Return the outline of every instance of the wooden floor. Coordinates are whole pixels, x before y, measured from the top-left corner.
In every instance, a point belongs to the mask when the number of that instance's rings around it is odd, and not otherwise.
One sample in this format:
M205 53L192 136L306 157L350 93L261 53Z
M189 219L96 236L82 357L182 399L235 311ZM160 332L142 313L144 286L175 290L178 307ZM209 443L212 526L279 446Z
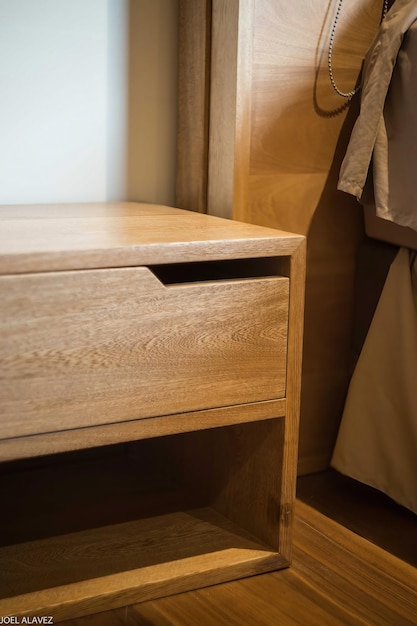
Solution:
M398 505L391 499L375 489L344 476L333 470L298 478L298 496L301 500L342 525L417 568L417 516L406 508Z
M284 625L317 626L359 625L378 626L417 625L417 570L412 564L417 565L417 517L371 490L332 472L299 479L294 536L293 563L289 569L203 589L83 618L63 622L63 626L151 626L280 626Z

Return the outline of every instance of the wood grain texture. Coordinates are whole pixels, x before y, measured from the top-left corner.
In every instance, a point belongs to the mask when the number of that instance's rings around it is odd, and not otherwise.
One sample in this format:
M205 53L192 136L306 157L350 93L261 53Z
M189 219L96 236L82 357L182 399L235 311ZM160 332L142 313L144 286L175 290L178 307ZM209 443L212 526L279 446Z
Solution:
M206 429L235 424L240 424L260 420L284 417L286 413L286 398L283 399L197 411L172 415L163 415L153 418L134 420L128 422L120 421L115 424L107 424L93 427L46 433L41 435L4 439L0 439L0 458L1 462L16 459L22 459L100 446L105 446L125 442Z
M136 605L106 614L95 615L90 618L64 622L65 626L98 626L122 622L128 626L143 623L159 626L193 626L200 623L209 626L237 624L244 626L268 626L272 624L341 626L352 625L393 626L413 626L417 612L417 577L416 570L385 551L348 530L297 500L295 516L293 564L287 570L271 573Z
M109 205L4 208L0 213L2 227L0 266L2 408L0 458L13 460L0 464L0 487L8 505L8 521L2 518L0 558L3 566L1 614L53 614L56 620L95 612L288 566L296 461L305 259L305 237L167 207L118 203ZM138 441L110 447L111 460L103 473L87 465L82 485L72 482L60 465L108 452L80 448L133 440ZM120 472L111 473L114 449L125 451L127 446L134 458L135 490L114 491ZM50 519L47 505L33 526L13 517L33 500L30 484L54 512ZM66 477L59 492L53 489L55 474ZM17 458L45 454L35 459ZM150 267L136 267L147 260Z
M298 2L292 3L257 0L254 23L252 108L249 192L246 207L236 206L234 213L236 219L288 229L305 234L308 239L304 347L300 428L299 469L302 473L316 471L328 465L336 434L350 375L349 361L353 324L354 280L357 250L363 234L362 215L356 201L336 190L339 169L355 114L356 102L346 118L347 109L335 114L344 102L332 89L327 74L327 48L335 7L330 3ZM348 91L355 85L364 55L378 26L381 2L371 1L344 3L334 44L333 69L339 88Z
M283 481L282 474L282 461L284 440L283 433L285 420L269 420L247 428L239 427L223 431L223 439L218 440L219 459L216 465L216 471L226 476L221 482L214 480L214 485L218 485L212 505L228 518L276 550L281 549L280 538L283 530L282 509L285 505L282 500ZM226 457L229 448L235 452L234 462L230 463ZM281 554L287 563L287 554ZM294 462L293 473L297 470Z
M304 244L287 262L287 275L292 277L289 305L287 378L287 397L286 418L284 428L284 444L283 449L280 518L279 550L290 563L292 558L292 542L294 507L296 491L296 481L299 451L300 410L302 387L302 366L304 323L305 280L306 262L306 250Z
M364 234L362 212L356 200L337 191L338 173L357 111L358 97L350 106L332 90L327 71L327 53L330 33L335 15L335 3L274 0L257 0L228 3L218 0L213 3L211 94L212 130L209 137L210 164L208 186L209 194L208 212L244 221L305 234L308 240L306 286L306 316L300 432L300 472L315 471L328 466L337 431L350 374L350 348L352 341L355 272L357 251ZM341 90L350 91L357 82L363 58L379 25L381 6L379 0L354 1L343 5L333 49L333 72Z
M333 470L333 468L322 472L300 477L297 482L297 497L307 504L333 520L407 563L417 568L417 516L409 510L396 503L385 494L373 488L358 482Z
M279 539L282 529L280 517L281 510L282 478L281 471L282 467L284 420L276 419L191 434L183 439L182 453L189 471L186 477L186 482L193 493L202 492L216 510L262 542L278 551Z
M185 209L207 213L208 136L209 128L209 92L211 33L211 3L207 0L179 0L179 37L178 82L181 87L178 93L178 114L176 180L176 204Z
M1 326L1 438L7 438L45 433L155 416L285 397L288 308L288 279L284 277L192 283L164 286L146 267L85 272L38 274L0 278Z
M233 207L246 205L249 167L252 78L251 74L254 0L213 0L212 5L212 33L210 87L210 116L207 213L229 218L233 216Z
M179 592L206 584L211 584L284 566L283 559L265 546L245 537L242 531L211 510L200 510L195 512L174 514L70 535L0 548L3 577L1 588L0 611L2 615L53 615L58 620L125 605L130 603ZM24 591L16 596L16 590Z
M124 605L240 577L285 567L288 563L267 540L278 546L280 477L274 465L282 450L283 419L279 419L157 439L150 444L144 441L103 451L100 457L89 451L82 454L7 464L1 468L0 487L7 512L0 521L2 571L0 575L0 611L4 614L34 615L51 614L58 620ZM13 519L26 507L35 507L32 519ZM197 510L181 507L186 504L205 506ZM120 522L124 515L134 521Z
M0 465L0 487L4 509L0 522L0 545L8 546L130 521L215 505L220 512L259 539L276 546L279 530L280 472L283 438L283 418L275 418L256 422L215 428L130 442L101 448L15 461ZM261 478L250 469L262 468ZM223 494L228 493L236 495L228 501ZM247 479L247 483L238 480L237 475ZM258 525L253 527L253 519L258 519ZM32 511L30 517L24 514L28 510Z
M298 563L300 570L306 577L310 575L318 592L321 586L326 585L326 591L332 598L335 605L349 611L350 607L360 608L360 616L365 622L384 625L397 624L412 624L417 614L417 576L414 568L356 535L302 503L298 502L297 507L302 523L298 527L297 549L298 553ZM326 572L320 571L316 564L321 560L326 562ZM334 579L340 575L344 585L338 589ZM312 536L306 524L312 524L318 532ZM319 537L320 532L327 536L328 541L324 546Z
M95 203L75 205L0 206L0 274L131 266L255 257L283 256L293 253L304 239L296 234L224 220L215 217L163 206L137 203Z

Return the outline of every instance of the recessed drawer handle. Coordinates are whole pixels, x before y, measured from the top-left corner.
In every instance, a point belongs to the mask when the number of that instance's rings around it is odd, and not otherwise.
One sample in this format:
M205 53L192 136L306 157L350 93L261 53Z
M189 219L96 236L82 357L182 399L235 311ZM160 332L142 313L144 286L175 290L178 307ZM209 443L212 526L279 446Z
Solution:
M280 273L274 260L262 258L256 258L252 259L201 262L196 262L176 264L150 266L148 268L161 284L166 286L200 282L244 280L256 278L278 277Z

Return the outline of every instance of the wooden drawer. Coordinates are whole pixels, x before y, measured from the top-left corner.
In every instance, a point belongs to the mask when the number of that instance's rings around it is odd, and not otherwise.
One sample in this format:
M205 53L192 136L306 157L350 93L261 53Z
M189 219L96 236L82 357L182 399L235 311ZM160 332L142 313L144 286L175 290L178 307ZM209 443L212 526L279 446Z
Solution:
M58 431L156 416L279 398L285 396L289 283L287 278L275 276L213 280L165 284L147 267L138 267L4 276L0 278L1 402L1 438L7 438Z

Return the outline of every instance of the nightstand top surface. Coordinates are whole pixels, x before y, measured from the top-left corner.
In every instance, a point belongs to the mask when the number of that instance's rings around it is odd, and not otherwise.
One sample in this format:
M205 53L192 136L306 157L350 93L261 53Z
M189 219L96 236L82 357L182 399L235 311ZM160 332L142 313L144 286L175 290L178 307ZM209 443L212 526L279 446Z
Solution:
M0 206L0 274L87 269L229 259L238 258L280 256L290 256L304 240L304 236L273 229L234 221L166 206L139 203L119 202L115 203L96 203L48 205L16 205Z

